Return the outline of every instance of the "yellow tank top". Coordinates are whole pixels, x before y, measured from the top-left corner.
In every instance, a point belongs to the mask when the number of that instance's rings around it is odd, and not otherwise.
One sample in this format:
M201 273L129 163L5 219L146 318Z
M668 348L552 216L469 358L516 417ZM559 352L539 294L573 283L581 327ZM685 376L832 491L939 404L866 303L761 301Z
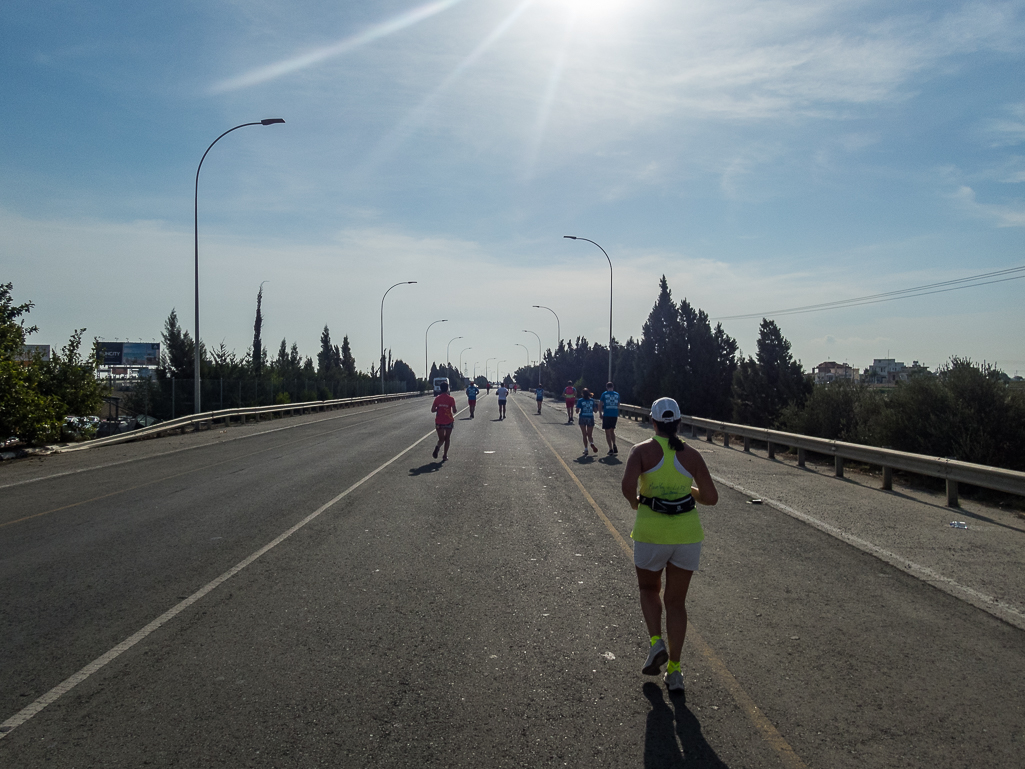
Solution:
M688 544L704 541L704 532L696 509L679 515L668 515L652 511L646 504L639 504L631 537L635 541L656 544ZM680 499L690 494L693 478L679 462L675 451L669 447L668 439L657 435L653 438L663 449L663 458L655 467L641 475L639 481L639 491L642 496L671 500Z

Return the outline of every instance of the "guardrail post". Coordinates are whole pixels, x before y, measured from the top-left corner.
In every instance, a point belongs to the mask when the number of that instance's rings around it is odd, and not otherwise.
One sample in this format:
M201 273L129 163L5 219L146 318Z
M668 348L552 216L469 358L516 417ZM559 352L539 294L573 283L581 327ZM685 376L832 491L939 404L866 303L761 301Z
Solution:
M728 432L723 432L724 438L724 448L729 448L730 446L730 437Z
M775 457L775 446L772 442L768 442L767 446L768 458L773 460Z
M882 490L892 490L892 481L893 471L891 467L885 466L882 468L883 472Z
M714 442L713 441L713 432L711 429L707 429L706 432L706 441L710 443Z
M749 453L750 451L750 438L746 436L744 436L744 446L743 451Z
M839 478L844 478L844 458L841 456L835 456L835 476Z
M798 467L805 467L806 463L806 450L802 448L798 448Z
M958 490L958 481L947 478L946 482L947 502L947 506L956 508L959 507Z

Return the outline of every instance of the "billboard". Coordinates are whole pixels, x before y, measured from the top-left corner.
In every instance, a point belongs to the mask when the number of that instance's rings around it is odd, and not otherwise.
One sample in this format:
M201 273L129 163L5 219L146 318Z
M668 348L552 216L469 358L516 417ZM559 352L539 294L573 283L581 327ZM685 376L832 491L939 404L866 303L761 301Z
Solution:
M123 366L158 366L160 358L160 343L102 342L97 342L99 362L102 367Z
M34 360L37 355L44 361L50 361L51 357L51 350L50 345L45 345L27 344L23 345L21 353L18 359L24 362L30 362Z

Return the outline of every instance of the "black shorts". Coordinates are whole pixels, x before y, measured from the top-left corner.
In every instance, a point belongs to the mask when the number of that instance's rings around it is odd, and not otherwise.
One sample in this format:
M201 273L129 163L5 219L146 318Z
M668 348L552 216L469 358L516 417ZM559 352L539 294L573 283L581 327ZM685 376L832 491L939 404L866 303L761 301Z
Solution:
M618 421L618 416L602 416L602 430L610 430L615 429Z

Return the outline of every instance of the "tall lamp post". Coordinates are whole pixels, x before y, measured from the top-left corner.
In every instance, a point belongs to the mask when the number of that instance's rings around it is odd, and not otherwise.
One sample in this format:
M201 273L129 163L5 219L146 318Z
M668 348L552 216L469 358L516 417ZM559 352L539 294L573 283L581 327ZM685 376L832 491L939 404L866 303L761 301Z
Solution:
M222 138L229 133L243 127L258 125L268 125L284 123L284 119L278 118L273 118L238 125L224 132L213 141L204 153L197 169L195 186L194 213L195 272L195 325L194 384L194 413L201 413L201 379L200 368L201 364L200 337L199 265L198 248L198 187L201 168L206 156L215 144Z
M613 333L612 329L613 313L613 270L611 260L608 255L602 247L594 241L589 239L580 237L566 235L564 238L576 240L583 240L591 243L595 245L606 255L610 268L610 303L609 324L610 328L609 333L609 350L608 381L612 381L612 347Z
M450 347L452 342L465 337L462 336L458 336L449 340L446 351L446 365L450 365Z
M414 284L418 281L404 281L395 284L390 287L386 291L382 297L381 308L381 356L380 360L381 364L380 372L381 378L381 393L385 394L385 382L384 375L385 361L384 348L383 321L383 316L384 302L387 295L392 289L400 285L410 284Z
M561 324L558 316L556 312L549 307L538 305L531 306L535 308L545 309L551 312L555 316L557 323L557 328L558 338L556 348L557 351L559 343L561 343Z
M490 382L489 376L488 372L489 372L488 362L491 360L497 360L497 357L491 357L486 360L485 365L485 379Z
M474 348L468 347L460 351L459 358L459 371L461 376L464 376L464 372L462 366L462 357L463 353Z
M521 343L514 343L518 346L522 347L525 351L527 354L527 364L529 367L530 361L530 355L529 351L527 347Z
M473 375L473 381L475 381L476 377L476 368L479 364L479 362L475 362L474 364Z
M541 379L541 365L543 358L541 351L541 341L539 335L535 332L528 330L524 330L524 333L530 333L534 335L538 340L539 347L538 376L538 386L541 387L542 386Z
M442 320L437 320L429 324L425 332L425 382L429 379L428 356L428 339L427 332L429 332L430 327L437 323L443 322L447 322L447 319L440 319Z
M502 363L507 361L504 359L498 361L496 365L496 381L497 385L500 385L502 381L500 375L500 367Z

